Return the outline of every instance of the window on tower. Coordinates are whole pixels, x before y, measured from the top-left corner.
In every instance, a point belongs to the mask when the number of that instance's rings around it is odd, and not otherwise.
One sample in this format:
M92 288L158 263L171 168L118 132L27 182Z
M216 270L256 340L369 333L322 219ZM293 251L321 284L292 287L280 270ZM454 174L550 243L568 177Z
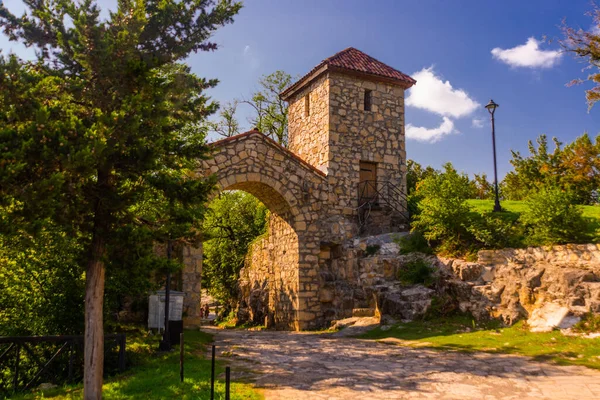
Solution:
M364 110L367 111L371 111L372 97L372 91L367 89L365 89L364 94Z
M310 114L310 93L309 93L304 97L305 103L305 117L308 117Z

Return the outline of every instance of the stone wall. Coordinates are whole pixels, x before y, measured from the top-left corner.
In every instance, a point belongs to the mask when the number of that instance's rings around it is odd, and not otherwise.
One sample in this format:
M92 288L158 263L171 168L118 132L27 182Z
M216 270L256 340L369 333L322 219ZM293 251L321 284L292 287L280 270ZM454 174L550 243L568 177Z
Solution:
M377 178L379 182L388 181L405 191L406 155L404 133L404 91L401 87L389 84L361 79L348 75L334 73L329 76L329 85L330 97L329 101L330 169L328 180L331 187L330 194L330 202L342 211L343 215L355 215L358 202L359 165L361 161L377 162ZM363 106L365 89L372 90L372 111L365 111Z
M186 246L181 249L181 259L183 264L183 268L181 274L181 289L185 294L183 308L184 322L185 326L199 326L201 322L200 308L201 306L201 287L202 265L202 244L199 243L194 246Z
M330 160L329 147L329 80L326 74L304 88L289 101L288 118L289 149L307 162L327 174ZM310 113L306 116L306 95L309 100Z
M440 259L440 265L451 271L458 279L453 282L454 293L461 309L472 313L478 317L490 317L500 318L509 324L521 319L527 319L530 325L538 324L541 316L550 312L562 314L557 326L562 327L566 324L571 324L587 312L600 313L600 245L594 244L568 245L519 249L507 249L491 251L479 251L477 262L470 262Z

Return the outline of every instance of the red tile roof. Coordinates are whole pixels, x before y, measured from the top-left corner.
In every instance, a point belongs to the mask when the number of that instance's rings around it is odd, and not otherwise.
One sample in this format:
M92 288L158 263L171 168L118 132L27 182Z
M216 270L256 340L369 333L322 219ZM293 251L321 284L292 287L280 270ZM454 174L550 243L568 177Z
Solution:
M354 48L350 47L324 60L312 70L291 86L281 93L281 97L285 99L297 89L304 85L304 83L311 80L325 70L329 69L352 72L371 77L375 79L383 80L398 84L407 88L412 86L417 82L413 78L397 70Z

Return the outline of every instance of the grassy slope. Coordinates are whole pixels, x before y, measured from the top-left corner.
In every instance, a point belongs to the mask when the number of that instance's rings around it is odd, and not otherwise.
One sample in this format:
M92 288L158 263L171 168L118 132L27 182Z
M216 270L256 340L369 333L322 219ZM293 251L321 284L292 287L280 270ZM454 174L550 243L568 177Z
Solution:
M130 369L123 374L104 381L103 399L210 399L210 360L204 357L206 344L212 341L211 335L197 331L185 331L185 361L184 366L185 378L183 384L179 380L179 350L167 354L154 352L157 346L157 337L128 337L128 357L134 358L136 366ZM77 385L56 389L48 390L43 393L32 393L16 397L18 399L52 399L59 400L82 399L82 385ZM262 395L247 384L241 383L232 383L231 399L246 400L263 399ZM224 376L218 376L225 370L219 363L217 369L217 381L215 387L215 399L223 399L225 390Z
M375 339L394 338L404 340L403 344L418 346L424 346L435 349L471 352L480 351L494 353L505 353L529 356L541 361L550 361L563 365L582 365L600 370L600 338L588 339L577 337L566 337L558 331L546 333L530 333L521 322L511 327L500 327L496 324L478 325L469 317L463 316L458 316L430 321L419 321L398 324L385 331L377 328L361 336L367 339Z
M582 210L584 217L590 219L589 229L589 233L593 235L596 234L596 240L600 240L600 205L587 205L583 206L579 206ZM524 201L502 201L501 205L504 211L500 213L503 217L512 221L516 220L522 212L526 210L526 206ZM481 213L493 210L494 200L476 200L472 199L467 201L468 204L473 207L474 211Z

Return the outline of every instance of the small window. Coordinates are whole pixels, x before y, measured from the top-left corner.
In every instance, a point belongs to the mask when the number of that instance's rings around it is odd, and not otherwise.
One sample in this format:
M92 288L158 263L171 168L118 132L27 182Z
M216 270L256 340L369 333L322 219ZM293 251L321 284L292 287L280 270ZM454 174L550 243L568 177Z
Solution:
M372 91L367 89L366 89L364 93L364 110L367 111L371 111L372 95Z
M305 97L305 117L308 117L310 114L310 93L308 93Z

